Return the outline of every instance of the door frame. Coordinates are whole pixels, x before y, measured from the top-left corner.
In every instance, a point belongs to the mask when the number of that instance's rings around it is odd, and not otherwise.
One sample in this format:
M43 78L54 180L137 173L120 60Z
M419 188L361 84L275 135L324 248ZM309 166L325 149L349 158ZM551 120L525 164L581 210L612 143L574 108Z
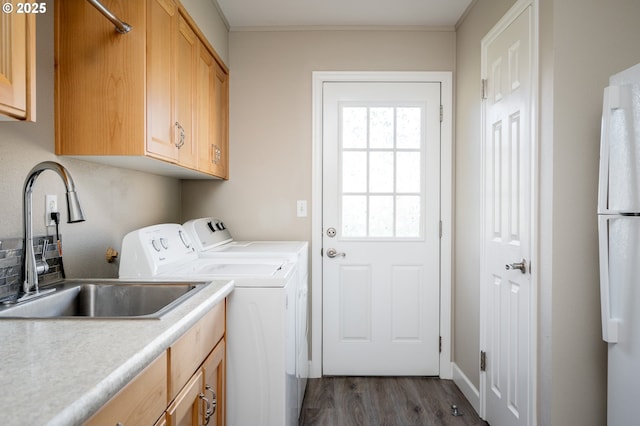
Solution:
M529 368L529 415L528 424L533 425L537 424L538 331L538 296L540 276L539 258L540 192L540 152L539 129L539 0L518 0L481 40L481 81L487 78L488 69L487 58L487 46L500 34L528 7L532 6L531 63L530 135L531 141L530 149L531 173L531 221L530 226L531 258L529 264L531 274L530 281L531 290L530 301L530 342L531 362ZM488 307L486 290L482 282L485 259L484 240L480 238L480 269L479 273L480 285L480 324L479 335L480 351L486 351L487 347ZM481 235L485 235L485 222L484 218L485 206L484 181L485 177L486 117L486 104L483 100L481 108L481 184ZM486 419L486 372L480 371L479 390L479 414L481 418Z
M322 184L322 134L323 86L325 82L441 82L442 121L441 126L441 195L440 216L442 223L442 229L440 243L440 335L442 340L439 364L440 378L452 379L452 330L451 326L452 310L452 276L453 166L453 103L452 72L423 72L313 71L312 76L312 189L311 212L312 217L311 262L311 342L310 378L322 377L322 297L323 293L322 280L322 213L323 209Z

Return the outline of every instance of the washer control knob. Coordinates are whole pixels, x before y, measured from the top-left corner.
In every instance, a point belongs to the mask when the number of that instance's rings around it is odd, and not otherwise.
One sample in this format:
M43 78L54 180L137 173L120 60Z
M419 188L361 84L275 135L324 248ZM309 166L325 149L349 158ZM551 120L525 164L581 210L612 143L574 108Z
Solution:
M151 242L153 248L158 252L160 252L161 249L159 244L157 240L153 239Z
M160 242L162 247L166 250L168 249L168 242L166 238L160 238Z
M187 248L191 248L191 244L189 239L185 233L181 230L180 229L179 234L180 240L182 241L183 245Z

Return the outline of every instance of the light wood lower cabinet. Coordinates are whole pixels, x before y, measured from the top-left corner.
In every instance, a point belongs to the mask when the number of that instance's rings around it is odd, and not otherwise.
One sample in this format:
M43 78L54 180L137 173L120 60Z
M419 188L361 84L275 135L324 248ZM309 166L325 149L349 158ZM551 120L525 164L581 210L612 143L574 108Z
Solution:
M226 347L224 336L226 330L225 317L225 302L221 302L210 311L117 394L91 418L86 422L84 426L119 426L142 425L165 426L224 426L226 421L225 414L225 399L226 377L225 373Z
M225 343L223 339L206 359L202 366L191 378L178 394L168 409L166 417L168 426L199 426L203 425L214 426L221 426L225 424L225 407L224 394L225 376L224 372L225 366Z

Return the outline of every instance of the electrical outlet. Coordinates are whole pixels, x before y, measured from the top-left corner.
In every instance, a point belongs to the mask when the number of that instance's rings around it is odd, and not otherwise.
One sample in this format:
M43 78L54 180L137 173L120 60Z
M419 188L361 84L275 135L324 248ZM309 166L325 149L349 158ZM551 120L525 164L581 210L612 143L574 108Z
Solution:
M45 197L45 226L55 226L55 221L51 219L51 213L58 212L57 195L49 195L48 193Z

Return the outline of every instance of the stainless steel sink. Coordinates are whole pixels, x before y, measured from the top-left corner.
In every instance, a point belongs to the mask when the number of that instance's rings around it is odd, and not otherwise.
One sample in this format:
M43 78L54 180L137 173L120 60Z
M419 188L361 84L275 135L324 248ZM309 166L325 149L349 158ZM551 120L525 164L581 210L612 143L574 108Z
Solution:
M105 280L78 281L72 280L50 286L42 289L56 288L55 291L38 298L17 304L0 305L0 319L7 318L43 318L106 319L110 318L131 319L157 319L202 289L207 283L167 283L157 282L151 283L123 282L115 280Z

